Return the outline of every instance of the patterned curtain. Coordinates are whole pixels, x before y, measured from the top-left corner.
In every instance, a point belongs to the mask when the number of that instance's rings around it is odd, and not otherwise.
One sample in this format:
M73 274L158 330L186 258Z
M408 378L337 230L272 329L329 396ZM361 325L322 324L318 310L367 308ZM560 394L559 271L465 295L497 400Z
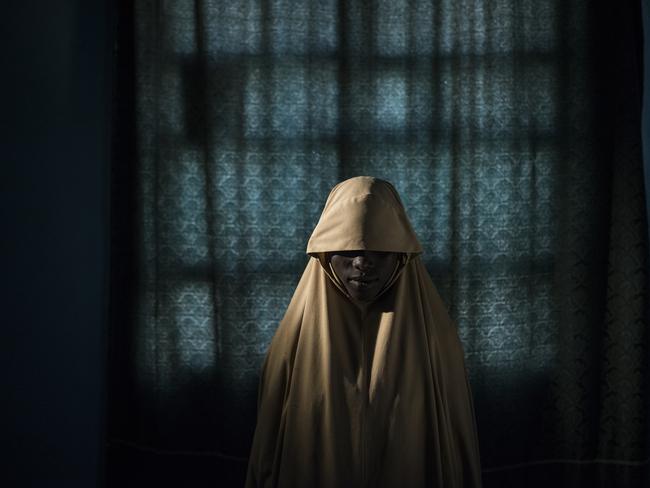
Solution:
M618 5L568 0L385 0L363 1L220 0L123 2L119 28L113 191L113 250L111 283L109 477L116 487L156 480L157 486L241 486L254 425L258 373L265 351L306 263L305 246L330 188L344 178L365 174L391 180L398 190L425 250L423 258L460 330L474 393L486 486L646 486L650 460L648 296L648 252L640 136L641 84L641 1Z

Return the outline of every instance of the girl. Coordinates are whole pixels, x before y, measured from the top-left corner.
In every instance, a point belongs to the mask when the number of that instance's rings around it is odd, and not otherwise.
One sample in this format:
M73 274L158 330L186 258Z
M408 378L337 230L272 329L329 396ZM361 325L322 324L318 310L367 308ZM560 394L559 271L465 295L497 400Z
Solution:
M333 187L306 251L311 257L270 346L262 371L258 402L258 419L247 473L247 487L412 487L473 488L481 486L478 445L471 395L465 371L463 351L455 328L420 258L421 249L396 190L390 183L371 177L355 177Z

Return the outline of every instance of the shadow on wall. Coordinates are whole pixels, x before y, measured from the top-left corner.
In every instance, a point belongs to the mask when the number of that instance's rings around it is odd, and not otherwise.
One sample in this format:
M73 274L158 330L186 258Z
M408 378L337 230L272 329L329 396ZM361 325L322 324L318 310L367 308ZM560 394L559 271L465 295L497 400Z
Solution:
M108 206L110 68L112 8L109 1L85 2L80 0L62 3L43 1L3 4L3 59L10 72L3 79L3 175L0 179L1 265L3 307L2 332L4 386L3 407L7 421L3 427L3 445L10 450L0 478L3 486L59 486L87 488L103 483L105 333Z

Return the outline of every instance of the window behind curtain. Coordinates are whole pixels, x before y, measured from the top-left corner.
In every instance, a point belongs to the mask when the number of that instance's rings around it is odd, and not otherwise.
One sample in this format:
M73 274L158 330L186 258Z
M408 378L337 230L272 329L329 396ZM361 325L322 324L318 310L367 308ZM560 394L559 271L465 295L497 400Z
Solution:
M585 410L584 403L598 405L599 372L588 365L602 350L597 328L605 312L604 272L592 264L607 262L609 172L598 140L607 131L596 126L599 114L594 95L603 88L593 76L592 12L582 2L501 0L497 2L396 0L368 2L326 1L205 1L138 1L135 7L136 223L140 231L135 318L125 337L130 341L127 361L132 375L132 442L171 451L207 451L245 460L254 424L258 373L265 351L307 261L305 246L331 187L342 179L363 174L387 179L397 187L423 246L423 258L460 329L476 403L483 456L486 468L554 457L577 458L595 453L591 427L598 422L598 411Z

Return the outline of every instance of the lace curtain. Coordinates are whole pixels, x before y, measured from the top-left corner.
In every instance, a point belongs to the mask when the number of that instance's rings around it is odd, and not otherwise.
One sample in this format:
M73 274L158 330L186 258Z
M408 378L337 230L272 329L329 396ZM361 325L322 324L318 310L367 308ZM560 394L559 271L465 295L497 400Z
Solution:
M123 2L119 26L115 161L113 175L113 242L109 472L119 485L142 478L160 483L192 479L241 485L253 428L259 366L306 262L305 246L330 188L341 179L362 174L389 179L398 189L424 248L423 258L460 330L474 393L486 486L642 486L647 476L650 451L648 376L648 256L640 135L641 79L640 1L616 7L577 1L500 0L496 2L400 0L352 1L147 1Z

